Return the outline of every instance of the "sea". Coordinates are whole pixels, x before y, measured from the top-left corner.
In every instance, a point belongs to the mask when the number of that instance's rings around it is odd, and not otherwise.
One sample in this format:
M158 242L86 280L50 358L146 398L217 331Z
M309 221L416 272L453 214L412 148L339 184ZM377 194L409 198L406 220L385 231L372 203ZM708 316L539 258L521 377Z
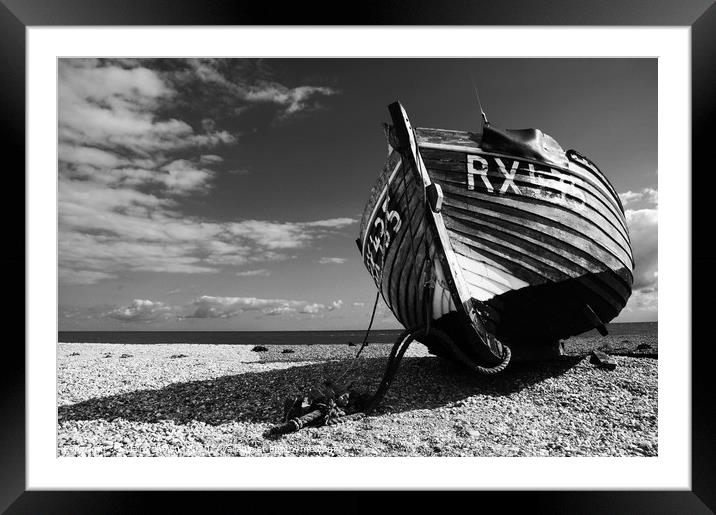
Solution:
M195 344L263 345L310 345L329 344L344 345L350 342L360 344L365 336L365 330L335 330L333 331L58 331L58 342L67 343L160 344L172 343ZM640 335L647 336L656 336L658 331L658 322L640 322L636 323L616 323L607 325L610 335L615 336ZM393 343L403 330L372 330L368 338L368 343ZM584 337L598 336L597 331L591 331L579 336Z

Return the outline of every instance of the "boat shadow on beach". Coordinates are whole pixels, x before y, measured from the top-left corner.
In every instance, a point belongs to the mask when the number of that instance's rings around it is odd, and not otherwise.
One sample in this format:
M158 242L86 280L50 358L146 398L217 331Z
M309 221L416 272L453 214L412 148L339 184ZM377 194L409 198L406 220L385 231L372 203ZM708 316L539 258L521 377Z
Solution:
M329 378L339 376L350 362L345 360L294 366L290 368L223 376L216 379L175 383L159 389L143 390L96 398L70 405L59 406L58 420L125 420L152 423L167 419L182 424L196 421L216 425L237 421L242 422L276 424L282 421L284 400L291 395L301 395ZM396 413L421 409L432 409L452 404L476 395L489 396L505 396L564 373L580 361L582 357L562 357L554 361L526 364L514 364L502 373L494 376L479 376L443 359L429 357L405 357L392 385L374 414ZM353 380L356 389L374 392L382 376L386 362L385 358L367 358L362 360L349 375Z

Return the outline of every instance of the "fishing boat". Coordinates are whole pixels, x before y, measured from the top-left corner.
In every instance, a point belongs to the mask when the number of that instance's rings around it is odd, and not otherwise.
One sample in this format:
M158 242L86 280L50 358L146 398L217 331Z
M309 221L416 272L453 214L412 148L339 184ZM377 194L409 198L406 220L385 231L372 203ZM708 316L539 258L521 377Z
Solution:
M490 125L485 116L481 131L473 132L413 127L403 106L397 101L388 107L392 123L385 127L389 153L364 210L357 243L365 265L394 317L434 354L455 358L470 366L488 370L506 366L509 359L540 359L560 354L560 341L595 328L606 335L606 325L622 311L631 293L634 263L623 206L611 183L593 162L575 150L565 150L551 137L537 129L507 130Z

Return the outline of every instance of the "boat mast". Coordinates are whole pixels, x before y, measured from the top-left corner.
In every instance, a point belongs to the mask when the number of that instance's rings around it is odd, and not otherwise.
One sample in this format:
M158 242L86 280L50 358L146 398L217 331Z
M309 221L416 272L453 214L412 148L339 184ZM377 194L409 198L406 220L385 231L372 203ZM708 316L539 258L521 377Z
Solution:
M472 84L480 111L483 122L483 125L485 125L489 126L490 124L484 111L481 103L477 87L475 83L474 78L470 72L470 76Z

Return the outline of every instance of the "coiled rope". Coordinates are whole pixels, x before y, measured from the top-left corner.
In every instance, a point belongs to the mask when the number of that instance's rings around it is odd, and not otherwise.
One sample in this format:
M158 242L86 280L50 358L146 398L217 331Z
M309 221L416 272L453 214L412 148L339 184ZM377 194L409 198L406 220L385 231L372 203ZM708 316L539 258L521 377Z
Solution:
M427 335L435 338L442 344L447 346L456 358L470 369L478 373L486 375L494 375L504 370L510 362L511 354L509 347L503 345L503 354L502 361L494 367L486 367L475 364L452 340L446 333L434 327L421 327L414 330L407 330L403 331L392 347L383 377L376 391L362 411L351 414L347 414L332 403L321 403L316 405L316 409L300 417L294 417L281 426L274 429L273 433L284 433L295 432L309 424L324 425L334 425L354 420L358 420L370 415L381 402L396 376L401 360L412 342Z

